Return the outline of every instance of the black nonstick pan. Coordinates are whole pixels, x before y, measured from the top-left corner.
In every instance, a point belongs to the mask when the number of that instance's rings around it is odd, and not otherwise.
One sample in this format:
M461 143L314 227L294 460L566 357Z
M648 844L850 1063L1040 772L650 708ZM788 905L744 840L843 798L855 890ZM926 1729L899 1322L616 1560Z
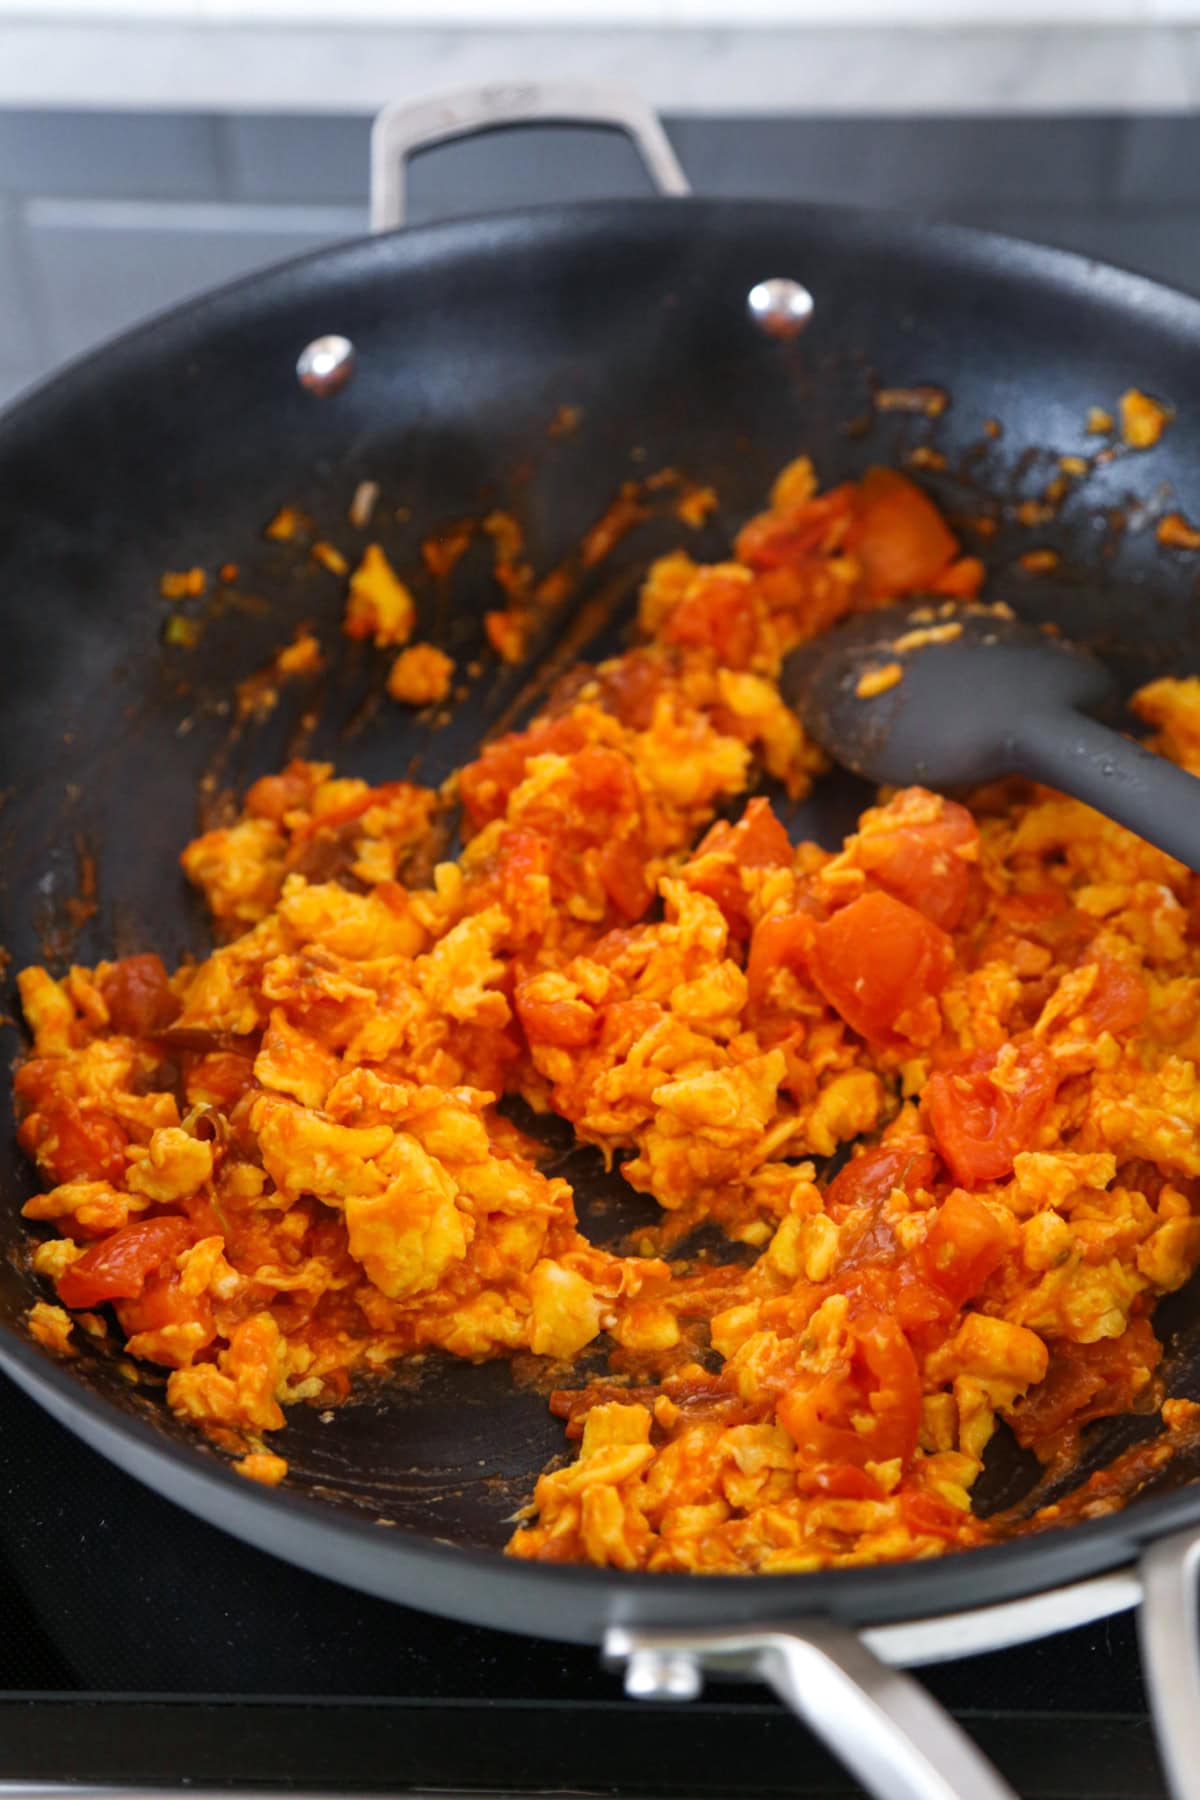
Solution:
M721 508L696 550L716 554L784 461L807 450L826 483L912 454L951 518L989 517L990 592L1100 650L1127 689L1156 674L1200 671L1196 562L1158 543L1149 518L1166 503L1200 516L1200 302L1086 260L959 229L803 205L690 199L655 121L613 96L504 89L384 119L376 134L376 224L398 224L402 154L415 143L530 117L597 119L633 131L673 198L511 213L354 242L240 283L159 320L75 365L0 421L0 939L16 967L154 948L170 963L207 945L205 920L176 868L198 801L277 767L297 744L358 776L436 781L474 754L483 735L529 710L564 663L615 648L628 624L639 571L683 529L661 517L638 529L548 623L525 668L490 671L441 725L378 704L366 662L347 644L323 675L289 686L273 712L231 709L232 685L259 670L302 621L335 646L341 587L261 536L279 504L299 506L335 541L359 482L380 484L377 532L399 566L414 567L421 533L495 504L518 515L539 570L565 558L623 482L668 465L717 487ZM431 1360L416 1380L400 1375L323 1418L297 1407L281 1440L293 1474L282 1490L260 1490L170 1417L151 1378L134 1385L99 1352L58 1364L28 1338L22 1317L38 1293L18 1209L33 1186L6 1113L0 1157L0 1368L81 1437L166 1496L263 1549L370 1593L477 1623L604 1646L638 1694L694 1693L706 1666L760 1673L879 1794L985 1796L1007 1791L918 1685L891 1666L999 1647L1148 1600L1143 1616L1151 1687L1178 1792L1200 1792L1200 1703L1192 1564L1200 1549L1200 1488L1185 1457L1121 1512L936 1562L753 1579L648 1576L505 1560L508 1521L563 1440L542 1395L508 1368ZM1043 493L1061 455L1081 453L1088 411L1136 386L1170 403L1176 417L1157 448L1104 463L1031 531L1020 504ZM467 561L449 591L422 590L423 630L467 662L481 652L488 573ZM237 562L239 599L207 608L198 642L167 632L161 572ZM615 1238L647 1205L581 1155L567 1161L587 1230ZM1172 1394L1200 1397L1200 1286L1160 1307ZM863 803L862 787L831 778L791 820L796 833L839 834ZM1013 1446L1000 1446L984 1477L983 1503L1013 1505L1034 1479ZM1111 1420L1087 1440L1085 1467L1100 1466L1149 1425ZM1030 573L1018 559L1034 545L1058 552L1052 575ZM578 409L574 432L550 431L563 406Z

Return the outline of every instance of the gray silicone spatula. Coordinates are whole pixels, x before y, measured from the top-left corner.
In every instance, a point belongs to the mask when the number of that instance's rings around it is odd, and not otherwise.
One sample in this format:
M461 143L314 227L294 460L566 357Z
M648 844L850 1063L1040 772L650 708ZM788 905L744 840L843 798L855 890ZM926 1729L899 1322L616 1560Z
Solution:
M1013 774L1030 777L1079 798L1189 866L1200 871L1200 781L1089 715L1112 701L1116 685L1102 663L1090 652L1013 618L1006 609L898 605L860 614L787 656L781 686L811 737L838 763L876 782L944 789L969 786Z

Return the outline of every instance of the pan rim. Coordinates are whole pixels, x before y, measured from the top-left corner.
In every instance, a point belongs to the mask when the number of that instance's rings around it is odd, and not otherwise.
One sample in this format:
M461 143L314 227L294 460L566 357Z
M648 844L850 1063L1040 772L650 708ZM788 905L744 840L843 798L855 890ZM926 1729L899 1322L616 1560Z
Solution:
M384 1526L323 1505L304 1495L247 1481L202 1444L166 1437L148 1420L126 1413L104 1394L90 1394L81 1408L79 1382L6 1321L0 1321L0 1371L74 1434L175 1505L258 1549L382 1599L501 1629L575 1642L600 1642L608 1626L673 1627L686 1623L743 1629L821 1617L864 1628L933 1620L1039 1595L1129 1567L1150 1543L1200 1521L1200 1482L1132 1504L1112 1514L941 1557L782 1574L708 1575L609 1570L583 1564L556 1565L510 1558L498 1549L456 1544L400 1526ZM539 1602L555 1593L593 1601L578 1629L564 1629L560 1612ZM333 1538L343 1553L335 1573L300 1554L308 1540ZM148 1478L138 1464L172 1470L183 1479L180 1489ZM446 1595L439 1577L463 1576L464 1599ZM96 1439L115 1440L131 1454L132 1462L101 1448ZM396 1571L396 1581L365 1578L373 1566ZM287 1519L297 1540L290 1548L275 1528ZM415 1593L404 1575L428 1564ZM515 1589L525 1596L515 1608L506 1603ZM487 1604L478 1604L484 1587L492 1590Z
M239 1477L202 1447L167 1438L102 1395L82 1399L79 1383L6 1321L0 1325L0 1365L29 1393L77 1430L90 1419L98 1436L120 1443L134 1460L175 1472L186 1492L172 1497L202 1519L217 1522L198 1502L207 1495L217 1510L255 1521L255 1532L223 1519L225 1530L309 1568L279 1542L279 1520L290 1519L298 1539L334 1542L362 1570L373 1562L399 1572L429 1565L409 1603L510 1629L594 1642L600 1615L612 1623L676 1623L682 1594L715 1597L680 1604L693 1621L740 1623L829 1611L853 1623L942 1616L995 1600L1046 1592L1062 1583L1122 1567L1151 1539L1200 1519L1200 1486L1148 1499L1121 1513L1013 1542L932 1561L702 1583L690 1575L632 1573L516 1562L497 1551L452 1545L401 1527L386 1531L287 1490L263 1490ZM674 226L694 232L704 215L748 217L863 252L926 252L946 266L1011 277L1014 251L1021 253L1024 278L1038 290L1080 295L1151 318L1160 330L1194 341L1200 332L1200 300L1145 276L1071 252L969 227L914 219L887 209L850 209L814 202L698 197L676 200L594 201L483 214L335 244L272 266L166 310L69 362L0 415L0 454L18 453L21 439L70 399L82 376L118 382L161 349L177 354L242 313L248 301L264 312L298 275L309 277L315 297L391 272L394 277L472 252L497 256L533 232L546 244L578 245L594 234L623 241ZM485 1606L461 1598L442 1607L436 1598L441 1574L476 1595L492 1595ZM343 1569L334 1578L395 1601L404 1582L376 1583ZM580 1596L579 1617L573 1621L539 1602L554 1593Z

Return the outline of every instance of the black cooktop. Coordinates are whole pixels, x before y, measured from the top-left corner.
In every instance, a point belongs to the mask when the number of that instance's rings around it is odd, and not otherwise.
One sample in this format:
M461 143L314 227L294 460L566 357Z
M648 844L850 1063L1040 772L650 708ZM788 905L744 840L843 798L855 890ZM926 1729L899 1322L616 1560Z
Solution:
M85 1448L0 1377L0 1792L5 1781L278 1785L372 1790L631 1795L839 1795L859 1792L798 1725L754 1687L721 1685L687 1707L628 1702L593 1653L460 1626L360 1596L251 1550L161 1500ZM1160 1793L1131 1623L1119 1620L1019 1650L967 1660L929 1672L929 1685L958 1715L1023 1795L1147 1800Z
M859 1792L799 1725L754 1687L716 1686L690 1706L631 1703L592 1653L460 1626L363 1598L248 1549L158 1499L76 1442L0 1378L0 1784L249 1785L411 1793L834 1796ZM1150 1800L1165 1794L1154 1756L1131 1619L1121 1618L1052 1640L927 1671L928 1686L953 1710L1018 1791L1034 1800ZM888 136L891 169L945 152L952 122L821 121L824 140L840 134L849 150L874 128ZM1111 219L1100 206L1066 215L1063 241L1103 256ZM1030 127L1034 137L1052 129L1058 153L1089 157L1098 122L1061 120ZM1180 269L1155 269L1153 255L1115 232L1112 257L1180 278ZM962 154L991 154L977 120L963 126ZM1054 241L1051 219L1002 223ZM724 167L733 152L725 125L711 122ZM702 145L706 121L688 121L689 142ZM740 191L754 191L754 170L745 170Z

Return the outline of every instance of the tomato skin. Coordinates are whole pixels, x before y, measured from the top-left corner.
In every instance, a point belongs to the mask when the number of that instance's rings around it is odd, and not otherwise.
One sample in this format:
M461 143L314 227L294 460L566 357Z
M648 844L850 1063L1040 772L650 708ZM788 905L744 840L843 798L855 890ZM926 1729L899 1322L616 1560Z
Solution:
M1061 1340L1055 1343L1047 1375L1014 1409L1009 1422L1022 1448L1042 1449L1064 1430L1075 1430L1097 1418L1126 1413L1132 1409L1137 1391L1134 1380L1142 1370L1154 1370L1163 1352L1148 1319L1136 1317L1120 1337L1083 1345Z
M921 1406L921 1383L914 1354L898 1324L885 1313L860 1300L851 1315L851 1350L846 1363L808 1385L799 1385L783 1395L777 1406L778 1421L795 1441L800 1452L818 1462L858 1465L892 1459L910 1460L916 1448ZM866 1432L855 1429L853 1418L868 1413L872 1421Z
M945 1199L918 1253L917 1261L925 1278L957 1308L978 1293L1005 1257L1009 1241L1001 1225L982 1200L957 1188Z
M980 840L978 826L966 807L942 799L937 818L909 822L900 803L881 809L870 830L861 830L853 842L853 859L878 886L923 915L948 932L961 922L969 894L972 853ZM920 789L899 798L918 802L924 797Z
M908 1192L930 1187L935 1176L937 1161L929 1141L920 1136L869 1149L849 1161L824 1191L824 1211L840 1223L851 1209L865 1204L878 1205L898 1186Z
M131 1223L94 1245L58 1279L57 1290L63 1305L73 1308L91 1307L116 1299L134 1299L141 1295L149 1275L180 1254L192 1242L193 1232L188 1221L175 1215Z
M931 1042L941 1027L935 1009L927 1004L942 990L954 961L954 947L946 933L913 908L881 891L868 891L816 929L809 961L812 978L821 993L852 1029L872 1043L886 1046L902 1039L915 1043Z
M126 1136L117 1122L101 1114L85 1113L74 1101L59 1099L51 1102L45 1109L30 1113L18 1130L18 1142L59 1184L77 1179L119 1182L124 1178Z
M1057 1080L1052 1059L1039 1047L1022 1046L1015 1066L1005 1074L1003 1087L992 1079L998 1053L982 1051L963 1060L957 1068L933 1073L926 1084L922 1098L922 1115L956 1181L967 1188L1010 1175L1016 1153L1030 1148L1054 1098Z
M116 1031L132 1037L148 1037L165 1030L179 1014L180 1006L170 987L167 971L161 959L152 953L123 958L111 967L100 984L101 993L109 1012L111 1024Z
M932 501L912 482L893 470L873 466L856 486L854 516L847 538L847 547L856 555L862 567L865 588L869 596L876 599L932 589L957 553L958 545Z

